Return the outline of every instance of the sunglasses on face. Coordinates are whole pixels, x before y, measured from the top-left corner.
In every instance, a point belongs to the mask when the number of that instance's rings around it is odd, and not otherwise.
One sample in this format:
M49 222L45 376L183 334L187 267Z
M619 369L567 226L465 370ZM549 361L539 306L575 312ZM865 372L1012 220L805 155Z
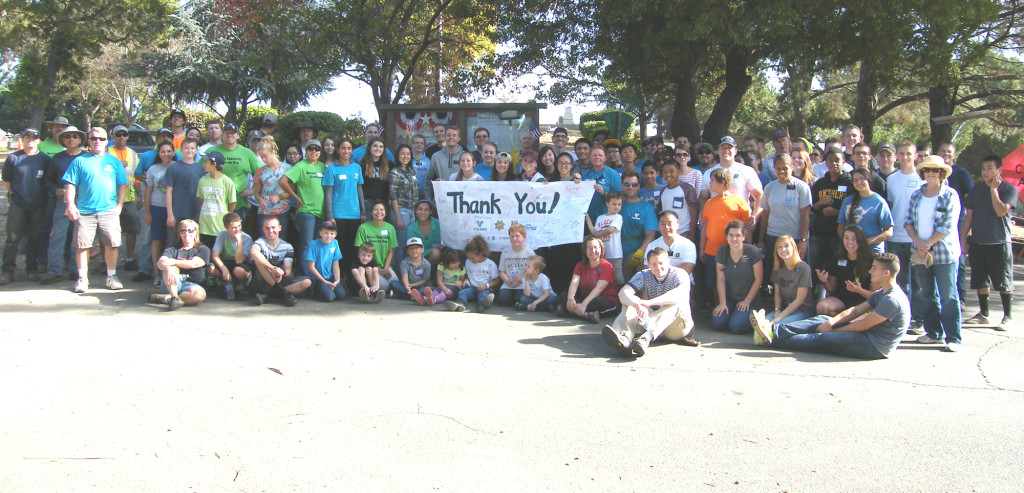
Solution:
M104 137L99 137L91 136L87 138L89 139L88 140L92 142L98 142L107 141L108 139Z
M676 157L689 157L689 154L684 152L680 153L677 153L673 155Z
M713 151L704 150L697 152L700 154L708 155L713 154Z
M193 229L181 229L179 232L182 234L191 234L196 232L196 229L192 228Z
M623 187L634 188L639 186L639 183L622 183L622 185Z
M321 152L322 150L322 148L318 147L307 147L307 152Z
M115 137L123 138L124 137L128 137L128 134L126 133L119 133L115 134Z

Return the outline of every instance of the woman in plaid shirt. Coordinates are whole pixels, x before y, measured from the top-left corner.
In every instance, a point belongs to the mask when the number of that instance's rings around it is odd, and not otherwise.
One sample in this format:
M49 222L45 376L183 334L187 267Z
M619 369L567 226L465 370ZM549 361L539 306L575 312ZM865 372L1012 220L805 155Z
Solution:
M393 214L393 224L397 232L399 245L405 245L406 239L406 229L414 220L414 212L419 196L418 181L416 172L412 165L413 155L411 147L405 144L400 144L396 150L397 160L396 166L390 170L389 183L390 206ZM405 251L399 253L396 248L396 257L400 261Z
M923 308L925 333L916 340L924 344L945 344L945 351L956 352L961 348L961 312L959 296L956 288L957 270L961 249L957 227L961 206L957 192L943 182L951 173L951 167L938 155L927 156L916 168L927 184L912 193L904 226L914 244L914 253L911 259L913 265L912 274L916 278L919 288L913 295L911 304Z

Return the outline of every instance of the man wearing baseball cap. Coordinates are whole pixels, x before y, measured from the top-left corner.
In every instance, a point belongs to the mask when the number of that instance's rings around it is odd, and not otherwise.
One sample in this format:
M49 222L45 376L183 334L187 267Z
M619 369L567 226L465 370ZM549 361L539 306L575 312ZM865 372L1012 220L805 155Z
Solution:
M17 151L8 156L2 167L2 179L7 188L7 197L10 203L6 228L7 235L4 247L2 269L0 276L0 285L8 284L14 280L16 259L22 238L27 238L28 247L26 251L25 268L30 281L38 280L37 267L39 251L40 228L44 221L48 197L46 186L46 173L50 166L50 157L39 150L39 131L33 128L26 128L21 135L23 150Z
M57 136L70 124L67 118L60 116L45 123L50 132L50 136L47 140L39 142L38 147L38 151L43 153L52 158L56 154L64 150L64 149L59 143Z
M750 167L734 162L737 144L734 138L728 135L722 138L718 149L719 163L708 170L704 173L700 194L701 203L712 197L709 186L712 172L716 169L722 168L732 172L733 177L729 191L745 200L753 199L753 205L751 209L751 220L746 227L748 238L752 238L751 234L757 217L761 212L760 202L763 190L757 171Z
M279 121L279 118L277 114L268 112L263 117L261 124L260 130L266 135L272 135L276 129Z
M176 151L179 150L182 142L186 136L186 130L187 116L183 110L176 108L171 110L168 120L169 120L170 130L172 133L172 143Z
M248 200L254 193L248 181L248 175L255 175L262 163L252 150L238 143L239 138L238 127L233 123L229 123L224 126L221 144L210 149L210 152L216 151L221 153L224 157L223 173L231 179L235 186L236 193L238 194L235 212L240 216L244 224L250 208Z
M88 270L89 252L97 236L103 246L104 256L107 269L106 287L111 290L121 290L123 286L116 274L119 247L121 242L120 213L123 206L128 180L121 162L107 153L107 133L102 127L93 127L87 135L88 152L74 159L62 179L66 183L67 217L76 223L75 233L76 259L78 270L78 279L72 291L83 294L89 289Z
M577 158L576 154L567 148L568 139L567 130L565 127L557 127L553 130L552 137L552 142L556 157L562 153L568 153L573 156L574 162Z

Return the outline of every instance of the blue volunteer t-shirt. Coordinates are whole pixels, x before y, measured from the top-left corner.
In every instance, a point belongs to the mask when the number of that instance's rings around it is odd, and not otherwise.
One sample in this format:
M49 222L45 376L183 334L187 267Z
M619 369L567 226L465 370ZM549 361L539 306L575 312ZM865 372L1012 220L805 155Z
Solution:
M593 180L604 188L606 192L614 191L622 193L621 178L612 168L606 167L599 172L595 171L591 168L583 173L582 180ZM593 222L599 216L607 212L607 207L604 200L604 196L595 191L594 196L591 202L588 210L588 214Z
M351 157L351 162L355 163L359 163L365 155L366 151L366 146L360 146L353 150ZM389 149L385 149L386 154L388 159L391 163L395 163L395 159L393 154Z
M360 215L358 195L358 186L364 183L362 171L358 164L353 161L350 165L333 164L325 169L322 185L333 187L332 200L332 218L341 219L359 219Z
M861 227L868 239L879 234L885 229L894 226L892 215L887 203L879 194L875 193L868 197L862 198L854 211L854 224ZM853 194L845 198L840 208L838 223L842 225L848 224L849 212L853 199ZM884 253L884 243L872 244L873 250L878 253Z
M623 257L628 258L640 247L644 240L646 231L658 231L657 220L653 206L646 201L640 200L631 204L623 201L621 215L623 219L623 224L621 238Z
M88 153L84 153L74 159L63 177L63 181L76 186L76 204L81 214L89 215L107 211L117 206L117 187L127 184L127 177L125 173L123 164L115 157L108 154L97 156Z
M320 273L323 278L328 281L333 281L333 272L332 263L342 258L342 254L337 240L333 240L326 244L319 238L309 244L306 255L306 261L312 261L316 270Z
M494 168L487 166L483 163L479 163L475 166L474 170L477 174L481 176L485 181L490 179Z

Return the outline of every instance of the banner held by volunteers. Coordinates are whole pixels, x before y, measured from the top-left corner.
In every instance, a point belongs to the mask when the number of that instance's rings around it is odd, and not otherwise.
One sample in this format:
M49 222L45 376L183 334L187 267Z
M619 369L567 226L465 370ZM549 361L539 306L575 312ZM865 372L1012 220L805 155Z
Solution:
M547 184L528 182L503 182L433 181L432 185L441 228L442 244L461 250L471 238L479 234L486 239L492 251L500 251L509 246L508 229L514 223L522 224L527 230L526 245L532 248L582 242L585 225L584 218L594 194L594 181L575 182L566 181Z

